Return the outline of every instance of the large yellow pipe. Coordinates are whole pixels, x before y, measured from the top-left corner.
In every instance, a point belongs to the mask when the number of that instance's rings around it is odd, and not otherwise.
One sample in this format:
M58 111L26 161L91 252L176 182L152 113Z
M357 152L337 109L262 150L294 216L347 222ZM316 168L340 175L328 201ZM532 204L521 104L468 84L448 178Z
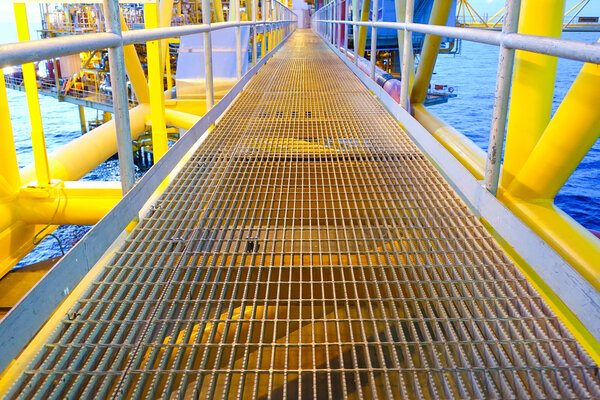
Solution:
M465 136L427 110L425 106L421 104L417 104L413 106L414 117L451 153L479 180L483 179L484 175L486 158L485 152L478 146Z
M551 110L555 80L557 58L540 54L517 50L515 54L515 60L507 127L507 132L502 175L502 186L506 188L524 164L544 131L550 119ZM518 33L535 35L559 37L561 33L564 7L564 0L522 0Z
M19 220L23 221L29 224L43 224L52 223L52 225L91 225L95 224L114 207L122 197L121 187L110 183L106 184L101 182L90 182L92 185L79 185L74 188L65 188L53 187L49 197L42 198L35 196L28 195L27 191L22 192L18 197L17 207Z
M442 38L443 37L427 34L425 38L421 54L421 58L417 70L413 87L411 92L410 99L412 104L420 104L424 103L427 94L428 88L434 68ZM451 0L435 0L432 9L429 22L430 25L444 25L447 23L449 14L453 3Z
M585 64L545 131L523 166L509 186L508 190L512 196L528 200L535 199L553 199L600 135L600 66L595 64Z
M364 57L367 36L368 26L359 26L358 49L358 56ZM371 4L371 0L363 0L363 3L360 16L362 22L367 22L369 19L369 15Z
M50 154L49 161L51 178L66 181L79 179L117 152L117 148L114 119L72 141ZM136 138L145 131L146 125L145 117L149 114L151 108L147 105L139 105L130 111L130 121L132 140ZM30 165L21 170L21 181L25 184L35 179L34 167Z
M0 68L0 198L10 196L17 192L21 184L15 147L10 116L3 71Z
M176 127L184 129L190 129L201 117L191 114L179 111L169 109L165 109L165 117L167 123Z

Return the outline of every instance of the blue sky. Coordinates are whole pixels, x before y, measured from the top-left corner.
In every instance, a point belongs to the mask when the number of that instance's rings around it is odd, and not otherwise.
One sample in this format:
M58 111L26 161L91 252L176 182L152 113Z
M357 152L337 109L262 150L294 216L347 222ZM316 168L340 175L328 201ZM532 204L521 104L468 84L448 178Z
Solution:
M470 0L470 2L480 14L486 14L490 15L494 14L504 6L504 0ZM14 20L11 2L4 0L0 0L0 23L13 23ZM594 16L600 16L600 1L592 0L586 7L581 15ZM566 10L567 10L579 2L579 0L566 0ZM33 4L28 6L32 11L38 8L38 4ZM31 14L32 21L34 16L38 12L32 12Z

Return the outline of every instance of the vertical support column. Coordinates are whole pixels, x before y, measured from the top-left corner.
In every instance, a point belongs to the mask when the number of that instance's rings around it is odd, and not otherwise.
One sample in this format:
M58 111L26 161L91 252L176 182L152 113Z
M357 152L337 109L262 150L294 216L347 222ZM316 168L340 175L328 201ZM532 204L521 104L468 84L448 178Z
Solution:
M277 45L276 40L276 33L275 29L276 25L274 24L275 20L275 14L274 10L275 6L274 4L274 0L270 0L269 4L270 8L271 31L270 39L271 37L271 42L270 51L272 51L275 47Z
M151 113L153 154L154 162L158 161L168 150L168 140L166 130L166 124L164 102L164 89L161 47L158 40L147 41L147 51L148 75L150 90L150 103ZM159 24L158 17L158 3L146 3L144 6L145 28L150 29L157 28Z
M120 169L123 194L125 194L135 185L133 154L131 142L131 137L126 80L124 54L123 45L108 49L109 57L109 62L115 122L119 163ZM103 0L104 12L107 31L121 36L121 31L120 14L118 0Z
M241 38L241 28L239 25L235 27L236 37L236 65L237 79L240 80L242 76L242 61ZM240 7L239 0L230 0L230 7L235 6L234 10L230 10L230 12L233 11L234 13L235 22L239 24L240 22Z
M348 37L349 29L350 25L345 24L344 27L343 45L345 50L345 54L343 55L347 56L348 48ZM347 21L349 13L350 13L350 5L349 0L344 0L344 8L343 21Z
M371 31L371 45L370 68L370 76L372 80L375 80L376 57L377 49L377 29L374 25ZM372 17L373 22L377 22L378 18L378 0L373 0L373 19Z
M401 107L410 112L409 94L410 86L410 77L413 66L413 59L414 55L413 53L412 32L405 28L404 30L403 41L402 70L401 75L401 86L400 101ZM414 0L406 0L404 16L404 20L405 24L412 23L414 11Z
M339 38L338 36L339 26L336 22L332 24L333 32L333 44L339 51ZM333 0L333 4L332 9L333 11L331 20L338 20L338 0Z
M172 75L171 64L170 53L168 50L165 56L166 56L165 63L166 67L166 71L167 89L170 95L168 96L171 96L172 88L173 88L172 81ZM165 41L167 41L166 38Z
M394 0L394 7L396 19L396 22L400 23L401 22L406 22L406 0ZM397 33L398 53L399 65L402 66L403 60L403 46L406 29L399 29L395 32ZM402 72L402 67L400 67L400 72Z
M4 73L0 67L0 196L16 192L21 185L21 182L14 141L5 84Z
M358 49L358 56L364 57L368 26L360 26L359 30ZM369 19L369 13L371 4L371 0L363 0L363 3L361 13L361 19L360 17L361 22L367 22Z
M211 31L204 32L205 67L205 78L206 100L206 108L208 112L214 105L213 73L212 68L212 44ZM204 24L211 25L210 8L210 0L202 0L202 18Z
M357 25L353 25L353 42L354 60L354 64L357 65L358 63L358 44L359 38L358 31L359 33L359 28ZM353 20L354 22L358 22L359 18L359 10L358 6L359 0L351 0L352 2L353 16Z
M23 78L26 94L31 126L31 134L36 176L38 186L48 186L50 183L50 177L48 160L43 129L42 120L37 89L37 82L35 68L33 63L27 63L22 65ZM27 19L26 5L23 3L14 3L14 9L16 21L18 38L19 41L26 41L30 40L29 33L29 27Z
M257 27L256 23L257 21L257 11L258 0L251 0L251 19L253 24L252 27L253 40L252 51L252 66L256 65L257 61L257 31L256 33Z
M277 21L276 28L276 45L277 45L281 42L281 37L280 32L281 26L279 23L280 19L281 21L280 14L280 5L276 0L274 3L274 12L276 23Z
M509 109L509 120L507 126L507 134L502 177L502 186L507 187L526 161L549 122L550 118L557 63L557 58L545 55L532 53L518 50L515 54L515 61ZM522 0L521 5L520 18L518 32L525 34L559 37L562 31L562 23L564 7L564 0Z
M264 26L265 31L264 32L264 36L266 44L265 49L265 54L269 52L272 48L272 43L271 30L272 26L268 23L270 20L270 0L263 0L263 17L266 23Z
M442 39L443 37L427 34L424 42L420 60L411 94L411 103L421 104L424 102L439 50ZM435 0L433 6L429 22L430 25L445 25L448 19L452 4L450 0Z
M125 61L125 69L137 98L140 103L149 103L150 99L149 90L149 86L143 69L142 68L137 52L134 45L125 45L123 49ZM122 13L120 16L121 31L126 31L128 30Z
M80 122L81 130L82 134L88 133L87 132L87 126L86 122L85 115L84 107L80 105L78 107Z
M158 27L170 27L172 18L173 4L174 0L161 0L159 6L159 10ZM165 71L165 66L169 61L168 39L160 40L161 58L161 73Z
M492 123L489 140L485 173L485 185L487 190L495 196L497 193L502 155L510 89L515 54L515 50L507 48L501 44L497 74L495 95L492 118ZM505 16L502 30L503 34L506 34L515 32L518 24L520 5L520 0L506 0L505 7Z

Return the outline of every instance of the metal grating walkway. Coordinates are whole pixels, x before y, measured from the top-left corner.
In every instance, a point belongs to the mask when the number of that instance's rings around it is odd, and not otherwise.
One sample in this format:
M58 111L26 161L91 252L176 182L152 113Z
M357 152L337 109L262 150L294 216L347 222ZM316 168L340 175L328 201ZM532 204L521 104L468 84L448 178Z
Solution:
M36 357L26 374L14 383L8 398L304 398L368 399L373 398L600 398L600 385L595 364L494 241L463 202L385 110L333 53L311 32L297 31L279 53L258 73L137 229Z

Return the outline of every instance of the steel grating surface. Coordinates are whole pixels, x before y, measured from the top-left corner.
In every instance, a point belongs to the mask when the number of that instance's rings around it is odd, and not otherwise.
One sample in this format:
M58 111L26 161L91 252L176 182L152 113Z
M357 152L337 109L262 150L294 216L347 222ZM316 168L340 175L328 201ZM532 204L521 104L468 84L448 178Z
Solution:
M333 53L311 32L297 31L281 51L255 76L230 109L82 299L81 298L9 393L8 398L357 398L591 398L600 396L596 365L494 241L463 202L385 110Z

